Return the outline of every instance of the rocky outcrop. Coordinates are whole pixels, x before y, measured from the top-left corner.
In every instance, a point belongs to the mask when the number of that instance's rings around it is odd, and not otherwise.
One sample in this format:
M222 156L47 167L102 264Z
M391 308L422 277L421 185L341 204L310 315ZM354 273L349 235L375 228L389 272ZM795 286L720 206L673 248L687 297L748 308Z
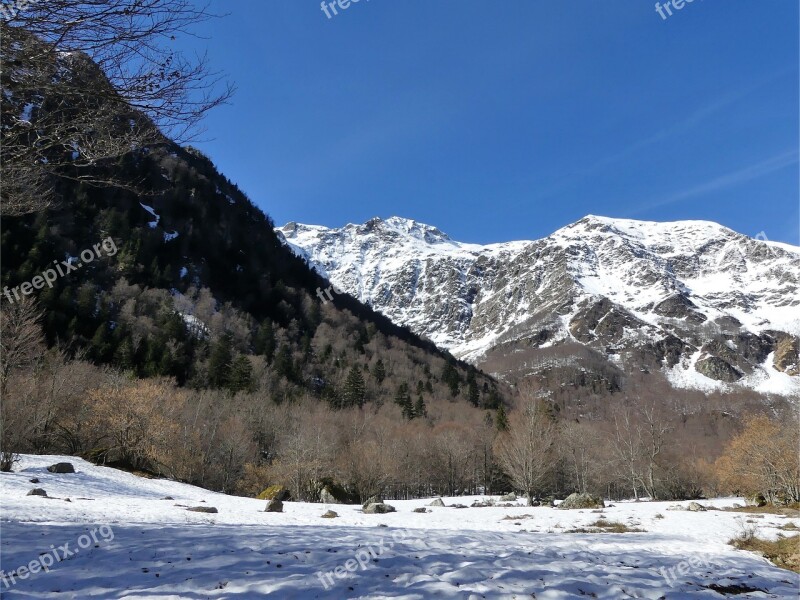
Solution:
M699 373L714 380L729 383L735 382L742 378L742 374L725 360L715 356L708 356L697 361L695 368Z
M773 360L773 365L775 369L791 376L800 376L800 339L787 335L779 339L776 345Z

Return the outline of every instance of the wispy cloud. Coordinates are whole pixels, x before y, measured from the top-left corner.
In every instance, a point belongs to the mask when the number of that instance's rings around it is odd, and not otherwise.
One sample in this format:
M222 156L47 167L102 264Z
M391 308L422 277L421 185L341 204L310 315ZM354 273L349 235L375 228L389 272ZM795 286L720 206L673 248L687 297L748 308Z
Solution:
M605 157L582 170L582 174L590 174L630 157L649 147L664 141L691 131L708 119L724 109L741 101L755 91L774 82L793 70L787 68L767 75L740 89L727 92L711 102L701 106L684 118L624 148L618 152Z
M647 211L656 208L727 189L783 169L798 163L798 150L792 149L754 165L722 175L705 182L672 194L662 199L636 209L632 214L639 214Z

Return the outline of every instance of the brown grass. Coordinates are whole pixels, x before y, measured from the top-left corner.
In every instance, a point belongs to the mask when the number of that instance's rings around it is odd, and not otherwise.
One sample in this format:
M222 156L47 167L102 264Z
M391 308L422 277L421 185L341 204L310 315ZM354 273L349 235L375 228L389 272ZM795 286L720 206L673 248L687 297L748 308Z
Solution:
M577 528L565 531L568 533L625 533L646 532L642 529L628 527L626 524L619 522L608 521L602 518L600 518L586 528Z
M800 504L796 503L788 506L778 506L770 505L761 507L751 506L722 509L728 512L732 512L752 514L771 514L782 515L796 518L800 518Z
M780 536L776 541L771 541L760 539L756 537L739 538L731 540L730 544L739 549L755 552L763 556L779 567L800 573L800 535L789 537Z

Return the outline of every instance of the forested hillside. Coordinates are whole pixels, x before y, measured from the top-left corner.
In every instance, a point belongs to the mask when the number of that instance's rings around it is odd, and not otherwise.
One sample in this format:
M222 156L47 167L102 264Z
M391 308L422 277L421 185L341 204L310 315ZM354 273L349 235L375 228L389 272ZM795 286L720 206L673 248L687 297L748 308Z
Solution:
M419 421L422 435L433 435L437 427L492 422L505 393L491 379L345 295L319 296L329 285L277 239L272 221L198 151L155 135L157 140L107 160L91 160L87 156L95 147L56 145L42 152L48 165L59 165L46 174L48 205L18 214L5 214L2 223L2 267L4 339L3 376L5 444L17 451L66 451L231 491L239 478L280 456L280 436L293 431L293 443L302 438L285 420L279 427L276 411L296 420L323 411L332 421L313 427L337 437L337 411L366 422L379 415L395 428ZM43 91L25 66L27 47L40 48L30 37L3 25L4 60L15 67L3 72L2 124L9 140L28 142L35 131L68 127L75 115L104 104L111 85L101 72L82 56L56 54L48 63L63 83ZM124 137L127 128L154 127L143 114L117 114L109 126L110 132ZM178 451L175 435L184 435Z

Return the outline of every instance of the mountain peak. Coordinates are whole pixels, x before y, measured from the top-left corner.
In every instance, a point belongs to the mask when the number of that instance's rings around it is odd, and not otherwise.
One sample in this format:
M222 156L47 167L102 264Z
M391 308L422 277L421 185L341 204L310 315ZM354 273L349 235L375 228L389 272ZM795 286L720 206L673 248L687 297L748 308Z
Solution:
M677 386L714 389L731 383L767 392L800 392L800 379L778 359L779 344L791 345L799 332L800 272L794 248L764 247L749 238L710 221L656 222L588 215L542 239L482 245L455 242L435 227L402 217L379 218L337 229L300 227L291 244L313 266L341 288L395 321L472 362L497 361L507 367L492 366L493 372L514 371L515 351L533 352L559 345L581 344L608 357L610 368L659 369ZM628 360L642 364L622 365Z
M449 236L435 227L412 219L395 216L384 219L375 217L360 225L354 224L347 225L344 229L354 229L358 235L364 235L376 232L382 232L419 240L431 244L450 242Z

